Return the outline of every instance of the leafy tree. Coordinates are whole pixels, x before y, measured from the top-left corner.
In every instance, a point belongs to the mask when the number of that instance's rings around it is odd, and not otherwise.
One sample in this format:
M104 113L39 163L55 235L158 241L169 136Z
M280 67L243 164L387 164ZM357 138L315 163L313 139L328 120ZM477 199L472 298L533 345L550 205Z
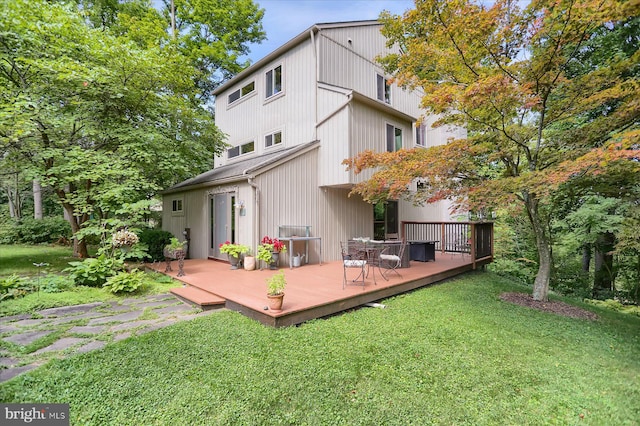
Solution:
M0 150L22 160L43 185L53 189L68 215L75 238L74 247L77 255L87 257L86 245L80 232L90 219L101 220L118 215L130 218L149 205L136 200L149 200L157 190L210 168L213 156L223 148L222 136L214 125L211 114L199 106L197 89L193 83L196 71L172 45L145 44L131 39L131 33L119 34L107 28L92 28L74 4L19 0L15 1L0 0L3 13L0 19ZM158 12L148 9L145 13L150 16ZM126 28L118 16L119 28Z
M424 90L422 105L430 113L440 115L435 125L467 126L469 137L443 146L390 153L365 152L345 163L357 172L367 168L379 168L370 180L354 187L354 191L371 201L405 196L421 203L446 198L457 199L459 206L475 209L509 206L525 212L534 235L539 265L533 288L534 300L547 300L551 267L551 197L563 183L584 175L606 174L611 168L622 168L629 174L640 172L638 159L638 79L634 71L640 58L637 47L630 54L608 55L607 61L595 61L577 71L574 66L589 52L601 52L601 47L590 43L604 28L619 25L638 13L638 5L621 1L532 1L524 10L518 7L518 2L499 0L489 7L466 0L425 0L416 2L416 8L400 18L383 12L384 32L390 44L398 44L400 52L379 59L389 72L395 73L398 84ZM424 179L427 189L414 194L408 192L409 183L416 178ZM574 136L577 128L582 136Z

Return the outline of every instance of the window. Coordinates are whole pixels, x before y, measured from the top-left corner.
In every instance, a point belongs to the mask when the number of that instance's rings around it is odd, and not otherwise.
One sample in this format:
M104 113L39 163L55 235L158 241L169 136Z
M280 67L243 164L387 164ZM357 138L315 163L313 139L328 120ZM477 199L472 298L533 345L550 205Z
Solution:
M389 80L379 74L377 76L377 99L386 103L389 104L391 103L391 86Z
M266 148L281 144L282 142L282 132L279 131L265 136L265 146Z
M403 147L402 140L402 129L396 127L390 124L386 124L386 144L388 152L394 152L399 150Z
M254 152L255 148L255 145L253 141L247 143L231 148L227 150L228 156L229 159L253 152Z
M266 73L266 98L276 95L282 91L282 66L280 65Z
M427 130L425 125L423 124L422 124L416 127L416 145L422 146L426 146L427 138Z
M231 104L244 97L254 92L255 90L255 83L253 80L252 82L233 92L228 96L228 104Z
M172 202L172 215L174 215L178 216L183 214L183 199L179 198L181 199L173 199Z

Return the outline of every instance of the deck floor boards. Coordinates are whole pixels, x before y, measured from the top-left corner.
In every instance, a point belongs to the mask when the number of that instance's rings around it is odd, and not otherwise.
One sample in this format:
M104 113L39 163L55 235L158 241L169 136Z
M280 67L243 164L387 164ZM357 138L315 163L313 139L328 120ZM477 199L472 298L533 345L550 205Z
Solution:
M430 284L472 270L470 255L463 256L458 254L436 253L436 260L428 262L411 261L409 268L399 269L401 277L391 273L387 282L376 271L376 285L371 271L365 281L365 287L350 282L343 290L343 272L342 263L338 261L319 264L306 264L295 269L284 268L287 283L285 294L283 309L277 312L266 310L266 279L278 271L266 270L246 271L242 269L231 270L228 263L204 259L186 259L184 266L185 276L177 278L176 266L170 275L186 284L208 292L226 300L226 307L240 312L265 324L277 327L298 324L311 319L331 315L367 303L372 302ZM165 263L150 265L153 270L164 273ZM347 269L348 278L355 278L358 269Z

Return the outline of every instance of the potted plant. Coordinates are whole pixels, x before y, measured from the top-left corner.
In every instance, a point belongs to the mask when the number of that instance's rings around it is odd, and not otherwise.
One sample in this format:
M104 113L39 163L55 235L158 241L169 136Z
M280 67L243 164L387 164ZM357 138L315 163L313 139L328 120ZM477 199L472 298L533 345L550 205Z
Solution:
M164 253L165 257L170 258L176 259L184 255L184 249L187 241L180 242L176 237L172 237L169 244L164 247Z
M256 259L253 255L250 249L248 252L244 254L243 261L243 265L245 270L250 271L254 270L256 266Z
M278 272L267 279L267 297L269 301L269 309L274 311L278 311L282 309L283 300L284 294L284 289L286 285L286 281L283 269Z
M266 235L261 241L261 243L258 248L258 252L257 259L262 260L269 265L270 269L274 270L277 269L279 258L279 252L286 252L286 246L283 242L276 238L272 238Z
M248 252L250 248L246 245L231 243L230 241L226 241L226 242L220 245L220 252L228 255L228 258L231 265L231 269L237 269L243 254Z

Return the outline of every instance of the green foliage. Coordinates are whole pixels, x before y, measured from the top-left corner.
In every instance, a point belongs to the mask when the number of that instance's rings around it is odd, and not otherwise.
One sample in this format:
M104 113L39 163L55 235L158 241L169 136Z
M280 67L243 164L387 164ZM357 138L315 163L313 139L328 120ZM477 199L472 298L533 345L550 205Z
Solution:
M187 241L183 241L181 242L178 238L174 237L171 237L169 243L164 247L168 250L171 251L183 249L187 243Z
M104 253L95 258L89 258L79 261L69 262L70 266L63 271L69 273L70 277L76 285L83 285L96 287L101 286L106 283L108 278L116 274L124 269L124 261L116 257L108 257Z
M0 279L0 301L7 299L16 298L21 297L33 291L34 291L34 286L25 278L19 276L15 274L12 275L3 279Z
M284 270L280 269L277 273L273 274L271 277L267 278L267 295L278 295L283 293L286 286L286 280Z
M385 300L386 309L362 309L293 327L273 330L235 312L223 311L109 345L101 350L50 363L0 385L0 400L13 402L50 401L64 395L71 405L71 424L107 424L130 425L168 424L415 425L631 425L637 423L638 392L636 376L640 373L639 318L592 306L586 306L600 315L598 322L565 318L500 301L500 293L527 290L493 274L477 273ZM139 407L163 407L144 410Z
M518 259L502 258L498 258L488 265L488 269L499 275L509 278L519 283L527 285L532 284L536 274L537 268L537 263L522 258Z
M590 299L585 299L585 303L586 302L593 305L610 309L614 310L621 313L633 315L640 317L640 306L634 305L626 305L617 300L611 299L602 300Z
M139 234L140 242L146 244L148 248L147 252L152 262L161 261L164 259L163 250L166 245L170 243L172 235L170 232L158 229L145 228Z
M238 244L233 244L228 241L220 245L220 252L238 258L243 254L250 252L250 247L246 245Z
M268 264L271 263L272 259L272 252L273 246L269 244L261 244L258 246L256 258L257 260L261 260Z
M73 280L69 277L56 274L47 274L43 276L38 278L32 278L32 282L38 286L39 290L44 293L57 293L70 290L74 285Z
M61 241L66 241L71 238L72 234L69 223L63 217L47 217L38 220L31 218L24 218L19 221L16 227L17 240L12 242L17 243L33 244L44 243L51 243Z
M124 292L129 293L136 291L145 283L145 273L136 269L130 272L121 272L113 276L107 278L107 279L103 286L111 292L115 294Z

